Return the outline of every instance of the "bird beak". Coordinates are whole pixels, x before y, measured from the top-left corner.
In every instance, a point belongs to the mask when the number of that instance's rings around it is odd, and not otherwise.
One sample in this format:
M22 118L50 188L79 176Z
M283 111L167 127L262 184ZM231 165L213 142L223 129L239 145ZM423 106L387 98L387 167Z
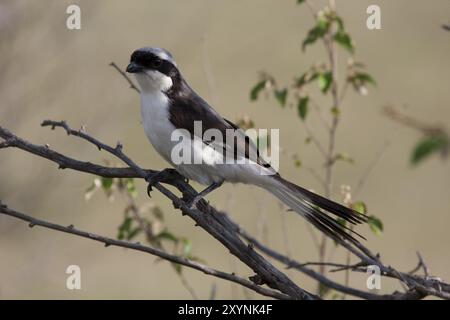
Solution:
M126 72L131 73L138 73L143 71L143 67L138 64L131 62L127 67Z

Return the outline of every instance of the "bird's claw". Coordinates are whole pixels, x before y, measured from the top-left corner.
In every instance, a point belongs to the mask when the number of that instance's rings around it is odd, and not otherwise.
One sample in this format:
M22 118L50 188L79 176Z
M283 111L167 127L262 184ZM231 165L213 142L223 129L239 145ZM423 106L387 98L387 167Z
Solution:
M167 168L165 169L155 173L151 173L146 176L145 179L148 183L147 190L147 194L150 198L151 196L150 194L153 190L153 186L160 182L167 182L175 180L180 178L180 176L183 180L187 180L187 179L178 173L175 169L171 168Z
M199 201L203 199L203 196L200 194L198 194L198 195L191 199L187 204L187 207L188 205L189 209L193 209L192 210L197 208L197 205Z
M152 187L161 180L161 173L164 171L161 171L159 172L148 174L146 178L145 179L148 183L147 190L147 194L151 199L151 193L153 190L153 188Z

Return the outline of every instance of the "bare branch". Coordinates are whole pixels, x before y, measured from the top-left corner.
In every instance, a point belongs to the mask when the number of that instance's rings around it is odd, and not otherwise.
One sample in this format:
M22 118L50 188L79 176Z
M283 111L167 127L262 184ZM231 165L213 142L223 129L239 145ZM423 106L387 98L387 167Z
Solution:
M103 243L106 247L113 246L127 248L132 250L144 252L161 258L171 262L179 264L202 272L208 275L237 283L254 291L266 296L278 299L290 299L287 295L268 289L256 285L250 281L212 268L197 262L189 260L190 259L169 254L162 250L142 245L139 243L132 243L102 236L97 234L76 229L73 225L67 226L63 226L32 217L28 215L9 208L0 202L0 213L6 215L28 222L30 227L38 226L74 235Z
M389 142L385 142L383 146L375 156L373 160L366 169L358 181L357 185L353 194L356 197L366 184L368 178L385 153L390 144Z
M109 65L111 66L119 72L126 80L129 84L131 89L133 89L139 93L140 93L140 91L139 89L128 76L125 72L120 69L115 62L111 62Z
M424 122L420 120L399 112L392 106L389 105L384 107L384 112L386 116L399 123L417 130L421 131L423 134L432 136L437 135L445 134L445 130L442 126L436 125L432 125Z
M445 299L450 299L450 285L435 277L421 277L399 272L390 266L386 266L373 260L372 258L358 255L362 258L360 262L354 265L350 265L322 262L304 263L300 263L264 245L248 234L241 228L230 221L234 228L236 228L243 238L250 242L253 246L269 256L291 268L296 269L325 285L337 291L365 299L376 300L421 299L429 295L431 295ZM340 271L349 269L359 272L367 272L366 266L373 265L377 265L380 269L383 276L397 279L406 284L409 290L402 293L397 291L391 294L379 295L359 290L348 286L342 285L311 269L306 267L310 265L331 266L338 267ZM366 247L364 251L370 252Z
M226 246L232 254L236 256L255 271L257 276L252 277L253 282L241 284L259 293L279 298L316 299L316 297L299 288L282 273L277 270L252 248L256 248L267 255L291 268L296 269L329 287L341 292L365 299L420 299L428 295L432 295L450 300L450 285L435 277L427 276L423 277L399 272L392 267L383 265L377 256L360 244L356 249L347 244L343 246L361 259L360 266L334 265L342 270L351 268L353 271L364 272L364 265L374 264L379 266L383 276L395 278L406 284L409 290L403 293L395 292L389 295L379 295L370 293L339 284L300 263L265 246L249 235L225 214L217 211L203 200L199 204L201 210L191 210L186 206L184 201L159 184L157 189L174 202L175 206L179 208L200 226ZM15 147L47 159L59 164L61 168L69 168L106 177L136 177L143 178L156 171L150 170L144 170L139 167L122 152L121 144L114 148L106 145L85 133L71 129L65 122L45 121L44 125L64 128L68 133L86 140L118 157L131 167L125 168L111 168L76 160L65 156L52 150L47 146L40 146L32 144L16 136L0 126L0 137L6 140L1 144L7 147ZM197 194L183 179L168 182L183 193L183 199L190 199ZM2 206L1 212L29 222L33 225L41 225L47 228L46 222L38 220ZM66 227L50 224L56 230L68 232L60 228L67 228L74 234L82 232L71 227ZM263 282L282 293L260 287ZM146 251L145 247L139 244L129 244L141 251ZM109 239L113 245L121 246L123 243L117 240ZM251 244L246 245L238 237L241 236ZM165 252L156 251L155 255L161 254L170 255ZM97 235L93 235L94 240L100 241ZM192 262L196 268L200 268L196 262ZM236 278L230 281L238 283ZM249 283L256 287L249 287ZM177 263L178 261L168 260ZM221 274L225 279L226 275ZM422 268L424 263L422 258Z
M255 284L266 284L273 289L279 290L293 299L319 299L317 297L300 288L286 276L250 247L243 242L235 231L224 228L223 213L219 212L202 199L198 204L199 209L191 209L185 202L196 196L197 192L183 179L174 179L169 177L163 182L173 185L184 195L180 198L159 183L154 187L171 200L175 208L179 209L195 221L196 225L202 228L223 244L229 251L254 271L257 275L253 277ZM122 146L119 144L114 148L101 142L84 132L71 129L65 122L47 120L43 122L43 126L60 127L70 134L81 138L93 144L100 149L106 150L126 163L130 168L109 168L86 162L79 161L65 156L52 150L47 146L40 146L32 144L16 136L0 126L0 135L3 139L12 141L10 147L16 147L58 163L60 168L69 168L106 177L130 177L145 178L150 174L156 173L152 170L145 170L136 165L131 159L122 152Z

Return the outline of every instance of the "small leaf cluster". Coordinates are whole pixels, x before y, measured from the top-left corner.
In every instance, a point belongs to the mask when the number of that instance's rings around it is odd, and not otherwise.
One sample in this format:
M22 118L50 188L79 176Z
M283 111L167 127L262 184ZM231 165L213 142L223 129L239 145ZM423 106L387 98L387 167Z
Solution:
M140 206L137 204L138 192L133 178L110 178L100 177L95 179L91 185L85 190L85 199L89 200L98 190L102 190L110 201L115 201L115 196L124 195L126 200L126 204L123 213L123 219L117 230L117 239L129 241L135 240L138 236L143 234L147 242L154 247L165 250L167 247L171 247L172 254L185 257L191 260L202 261L192 254L192 243L190 239L177 235L170 230L165 222L164 213L160 207L151 202L148 202ZM172 264L175 271L179 274L182 272L182 266L178 264Z

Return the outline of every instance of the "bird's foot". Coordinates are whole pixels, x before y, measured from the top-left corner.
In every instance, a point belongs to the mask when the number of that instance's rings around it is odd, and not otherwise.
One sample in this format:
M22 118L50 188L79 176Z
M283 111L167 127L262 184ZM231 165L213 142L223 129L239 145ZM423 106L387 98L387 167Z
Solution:
M186 181L187 179L177 172L175 169L171 168L167 168L157 172L148 174L145 180L148 182L147 191L148 196L151 197L150 193L153 191L152 187L156 184L160 182L166 183L170 183L176 180L182 179L182 180Z
M195 209L198 202L202 199L203 199L203 195L199 193L200 194L198 194L187 203L187 206L191 209Z

